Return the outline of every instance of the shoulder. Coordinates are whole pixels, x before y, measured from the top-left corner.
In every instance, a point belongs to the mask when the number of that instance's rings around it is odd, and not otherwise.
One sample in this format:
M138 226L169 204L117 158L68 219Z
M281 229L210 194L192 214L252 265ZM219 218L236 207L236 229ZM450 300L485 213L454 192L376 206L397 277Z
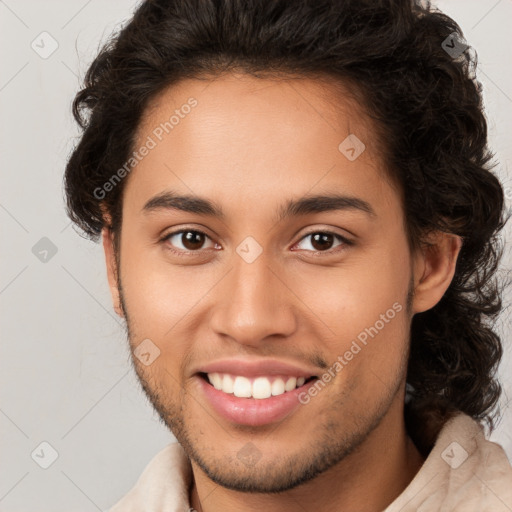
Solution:
M387 508L385 512L404 512L420 510L427 512L435 511L498 512L512 510L512 467L502 447L498 444L486 439L481 424L465 414L459 413L445 423L441 430L431 451L420 470L402 494Z
M188 492L192 477L190 462L181 445L175 442L168 445L154 456L150 461L131 490L108 511L111 512L139 512L143 510L147 512L159 512L163 510L188 510Z

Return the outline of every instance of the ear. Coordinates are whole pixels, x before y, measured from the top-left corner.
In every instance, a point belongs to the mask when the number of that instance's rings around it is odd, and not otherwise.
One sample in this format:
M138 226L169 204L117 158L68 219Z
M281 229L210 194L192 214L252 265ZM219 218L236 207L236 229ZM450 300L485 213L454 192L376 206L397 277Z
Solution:
M414 267L414 279L415 283L412 312L416 314L433 308L441 299L452 281L455 271L457 260L462 244L461 236L439 232L435 232L429 236L427 242L422 249L418 250L415 256Z
M114 309L119 316L124 317L124 313L121 304L117 278L118 272L113 243L113 234L110 228L107 226L102 229L102 238L106 264L107 276Z

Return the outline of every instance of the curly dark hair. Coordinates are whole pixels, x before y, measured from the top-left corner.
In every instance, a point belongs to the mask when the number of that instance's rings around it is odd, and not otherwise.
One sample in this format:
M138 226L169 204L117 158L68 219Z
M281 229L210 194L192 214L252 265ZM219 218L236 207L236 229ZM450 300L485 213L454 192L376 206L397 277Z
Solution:
M495 276L503 249L498 235L505 223L504 190L492 170L493 156L487 146L487 126L483 111L480 83L475 78L476 56L472 48L464 47L460 26L426 2L407 0L147 0L138 7L132 19L105 44L86 73L84 88L74 98L73 113L83 132L64 172L68 215L88 237L97 240L106 223L104 212L109 213L115 241L121 230L122 182L101 199L95 194L130 157L138 126L148 102L165 89L185 78L202 78L236 70L257 76L324 76L351 87L375 125L389 174L400 186L410 248L421 247L429 233L437 230L462 236L463 242L453 281L437 306L412 318L411 347L407 380L411 394L405 409L407 424L424 430L417 442L424 453L446 419L458 410L487 423L491 431L501 389L495 375L502 353L501 340L492 325L502 307L502 292ZM447 47L459 49L458 55L448 51Z

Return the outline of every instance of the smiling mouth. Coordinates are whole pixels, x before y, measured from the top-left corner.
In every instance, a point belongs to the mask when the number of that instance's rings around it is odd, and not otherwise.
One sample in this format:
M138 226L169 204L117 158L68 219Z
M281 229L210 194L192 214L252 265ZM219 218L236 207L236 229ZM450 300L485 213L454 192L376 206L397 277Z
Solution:
M303 377L285 376L261 376L249 378L244 376L218 372L208 373L201 372L198 375L210 385L216 389L226 394L240 398L258 399L259 400L282 395L301 387L318 378L313 376L307 378Z

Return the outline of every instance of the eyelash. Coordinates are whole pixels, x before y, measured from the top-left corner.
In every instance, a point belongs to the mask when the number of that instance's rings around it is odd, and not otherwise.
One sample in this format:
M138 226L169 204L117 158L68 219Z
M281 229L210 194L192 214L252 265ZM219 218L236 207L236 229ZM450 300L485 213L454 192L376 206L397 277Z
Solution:
M326 230L315 230L304 234L300 240L296 243L300 242L304 239L314 234L326 234L331 235L339 240L343 244L333 249L331 249L324 251L305 251L317 255L327 254L331 255L345 250L347 246L352 246L354 242L334 232ZM179 256L185 257L189 255L198 253L202 250L192 251L187 251L175 248L165 243L173 236L189 232L198 233L203 235L208 238L210 238L204 231L195 228L193 229L182 229L166 234L163 238L159 239L161 243L166 244L166 249Z

